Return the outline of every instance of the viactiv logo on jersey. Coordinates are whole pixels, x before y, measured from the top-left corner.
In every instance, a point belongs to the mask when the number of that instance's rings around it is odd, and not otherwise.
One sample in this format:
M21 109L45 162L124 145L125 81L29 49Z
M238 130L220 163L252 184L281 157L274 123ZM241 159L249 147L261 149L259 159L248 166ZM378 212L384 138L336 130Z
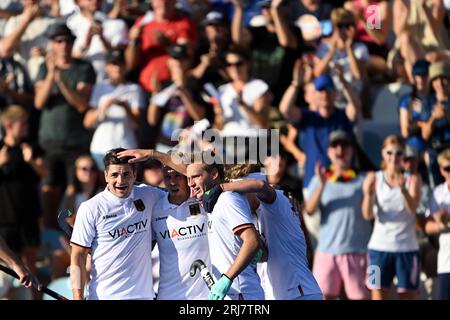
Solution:
M129 225L126 227L118 228L112 231L108 232L112 239L114 240L120 237L126 237L139 233L147 231L147 225L148 219L146 219Z
M159 232L160 236L165 240L166 239L170 239L175 238L178 240L186 240L198 237L205 236L206 234L206 223L202 223L201 225L195 225L185 226L177 228L173 228L171 231L167 230L163 232Z

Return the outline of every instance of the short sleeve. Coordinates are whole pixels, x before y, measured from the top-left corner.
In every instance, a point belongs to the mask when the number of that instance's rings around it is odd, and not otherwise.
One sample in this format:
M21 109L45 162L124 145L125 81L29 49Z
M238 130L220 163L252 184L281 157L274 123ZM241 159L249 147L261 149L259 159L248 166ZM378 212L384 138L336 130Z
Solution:
M71 239L71 243L88 249L92 248L92 243L94 239L96 234L95 227L94 218L91 212L85 203L82 203L78 209L74 227Z
M244 102L248 105L253 105L256 100L262 96L268 91L269 87L267 83L262 80L256 79L245 85L242 98Z
M39 67L37 75L35 81L36 82L44 80L47 74L47 68L45 63L41 63Z
M244 228L251 226L254 226L252 216L246 197L234 192L224 192L219 198L218 202L215 206L219 205L221 211L225 213L223 217L226 220L230 230L234 233L236 233Z
M431 216L440 209L439 206L438 202L436 198L436 188L433 193L431 195L429 201L429 205L425 213L426 217L430 217Z
M410 100L410 96L408 93L407 95L403 95L400 100L399 103L399 109L408 109L409 104Z
M90 62L85 62L84 66L83 64L83 69L82 76L80 80L80 82L82 82L94 85L96 81L96 73L93 67Z

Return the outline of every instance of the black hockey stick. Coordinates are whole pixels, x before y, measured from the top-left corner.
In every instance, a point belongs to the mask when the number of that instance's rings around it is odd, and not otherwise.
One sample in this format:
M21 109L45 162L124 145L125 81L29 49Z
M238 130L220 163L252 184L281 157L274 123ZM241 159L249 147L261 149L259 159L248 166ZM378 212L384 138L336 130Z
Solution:
M209 289L215 284L215 282L212 276L204 262L200 259L194 261L191 265L190 270L190 277L194 277L197 271L197 269L200 270L200 273L202 277Z
M57 300L68 300L67 298L46 287L42 287L41 290L44 293L56 299ZM20 278L17 274L16 272L15 272L11 269L5 266L1 265L0 266L0 270L17 279L20 280Z

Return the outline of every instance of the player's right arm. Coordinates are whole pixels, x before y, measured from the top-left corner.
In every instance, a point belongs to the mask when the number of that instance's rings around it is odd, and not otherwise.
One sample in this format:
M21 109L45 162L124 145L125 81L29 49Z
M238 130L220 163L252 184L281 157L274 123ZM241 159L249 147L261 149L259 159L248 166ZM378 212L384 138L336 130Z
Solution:
M77 245L72 245L71 256L71 261L70 276L73 300L84 300L84 289L86 284L87 278L86 264L88 253L88 249L82 247Z

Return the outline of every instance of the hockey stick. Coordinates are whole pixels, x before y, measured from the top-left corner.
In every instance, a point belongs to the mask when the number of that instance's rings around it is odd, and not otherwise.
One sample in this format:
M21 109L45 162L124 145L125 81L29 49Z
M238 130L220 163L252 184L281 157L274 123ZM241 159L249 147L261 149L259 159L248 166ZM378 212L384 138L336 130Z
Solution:
M215 284L215 282L212 276L204 262L200 259L194 261L191 265L190 270L190 276L193 277L195 276L197 269L200 270L200 273L202 277L209 289Z
M54 298L57 300L68 300L67 298L46 287L42 287L41 291ZM17 274L16 272L9 268L0 264L0 270L17 279L20 280L20 278Z
M73 228L67 223L66 218L71 216L72 214L73 213L69 211L71 210L61 210L58 215L57 220L58 224L63 231L69 236L69 239L72 236Z

